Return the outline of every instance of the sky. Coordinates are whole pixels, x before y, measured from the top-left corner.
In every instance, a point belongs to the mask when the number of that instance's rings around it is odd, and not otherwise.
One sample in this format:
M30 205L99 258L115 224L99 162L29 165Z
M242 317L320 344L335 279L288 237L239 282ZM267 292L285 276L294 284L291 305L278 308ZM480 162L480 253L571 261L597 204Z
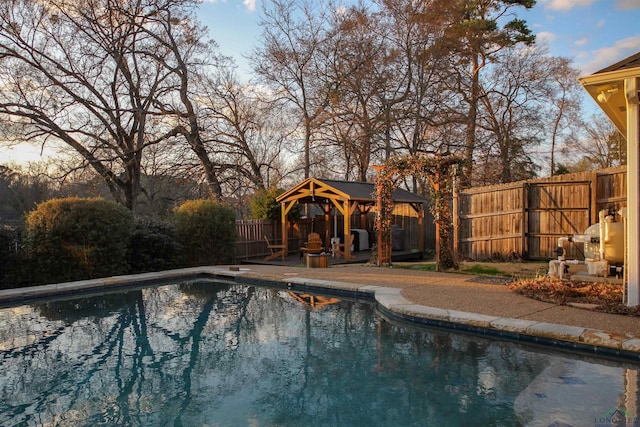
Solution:
M583 75L592 73L640 51L640 0L538 0L535 6L530 10L519 8L517 15L526 21L537 37L537 42L548 44L551 54L570 58ZM213 38L217 41L223 54L235 57L241 71L248 72L248 62L243 58L258 44L261 30L259 23L262 0L204 0L198 17L208 26Z
M518 16L526 21L537 37L537 43L546 43L552 55L567 57L574 61L574 66L584 75L590 74L640 51L640 0L538 0L535 6L529 11L519 7ZM262 0L203 0L197 17L207 26L213 39L218 43L221 53L233 57L238 65L238 70L241 75L250 73L249 63L246 58L259 43L261 30L259 26ZM22 147L18 149L0 151L0 163L29 160L34 161L40 159L40 149ZM589 97L585 96L585 108L597 110L597 106Z

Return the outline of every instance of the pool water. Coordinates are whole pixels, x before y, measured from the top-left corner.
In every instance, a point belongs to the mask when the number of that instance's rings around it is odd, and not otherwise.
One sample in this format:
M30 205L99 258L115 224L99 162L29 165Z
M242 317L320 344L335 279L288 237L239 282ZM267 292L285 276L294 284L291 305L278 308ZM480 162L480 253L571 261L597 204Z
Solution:
M0 426L447 426L575 425L580 426L635 425L639 411L637 364L589 358L514 343L385 321L372 303L291 292L281 289L204 281L139 289L120 293L0 308Z

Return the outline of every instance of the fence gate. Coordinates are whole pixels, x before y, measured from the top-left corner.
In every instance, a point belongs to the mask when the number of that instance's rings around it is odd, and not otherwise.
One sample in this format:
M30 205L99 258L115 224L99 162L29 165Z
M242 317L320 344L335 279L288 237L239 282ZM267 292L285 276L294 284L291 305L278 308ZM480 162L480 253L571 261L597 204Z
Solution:
M526 193L525 218L527 234L525 238L525 247L529 259L551 259L556 258L557 243L559 238L575 234L582 234L590 224L592 214L591 210L592 190L591 181L567 181L563 182L530 183L525 185ZM583 258L582 245L567 245L567 258Z

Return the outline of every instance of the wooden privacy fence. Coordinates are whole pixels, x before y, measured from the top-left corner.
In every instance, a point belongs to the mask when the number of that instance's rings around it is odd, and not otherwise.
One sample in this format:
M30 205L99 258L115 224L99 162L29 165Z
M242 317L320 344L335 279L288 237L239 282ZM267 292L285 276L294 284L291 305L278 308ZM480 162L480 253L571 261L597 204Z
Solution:
M519 259L544 260L556 258L556 253L558 238L582 233L591 225L598 221L598 212L603 209L617 211L626 205L626 166L595 171L567 174L546 178L461 190L454 201L454 249L462 259L477 260L502 259ZM581 246L571 244L567 257L582 258ZM616 214L616 221L622 220Z
M264 237L267 236L271 241L271 243L276 243L275 239L281 237L281 228L279 223L271 220L236 220L237 233L236 250L236 259L247 259L259 256L266 256L269 252Z

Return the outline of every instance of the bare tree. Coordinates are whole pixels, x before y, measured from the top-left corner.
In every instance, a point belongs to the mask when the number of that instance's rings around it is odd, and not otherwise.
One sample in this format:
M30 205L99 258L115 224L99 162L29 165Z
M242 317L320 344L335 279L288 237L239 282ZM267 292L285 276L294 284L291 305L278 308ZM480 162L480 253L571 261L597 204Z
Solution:
M182 137L195 155L201 168L212 198L219 199L223 198L223 191L219 176L222 168L213 159L202 131L200 106L197 100L201 91L206 83L205 72L210 67L228 63L228 59L216 54L217 45L206 37L206 28L196 21L193 8L196 3L192 0L157 0L161 2L147 18L149 23L139 25L140 31L157 43L156 49L166 54L154 57L158 66L168 73L164 90L154 103L166 129L163 139L172 136Z
M578 81L579 71L571 66L571 62L568 58L558 57L548 57L549 71L547 81L547 103L541 103L547 106L547 113L552 124L549 128L550 152L549 168L550 166L550 176L556 173L556 161L555 154L558 147L561 143L571 137L572 133L576 131L576 127L581 121L580 94L582 89Z
M45 165L38 163L29 163L31 164L21 165L14 164L8 165L0 165L0 225L5 222L15 223L28 212L35 209L36 205L50 198L56 194L53 184L44 172Z
M333 32L331 40L331 64L326 77L327 81L335 81L337 84L329 105L331 111L326 116L331 116L334 125L340 125L341 129L336 133L339 138L335 142L341 145L347 164L347 171L355 169L354 178L365 182L372 157L384 148L382 136L385 111L380 101L383 97L384 88L390 84L385 75L389 70L386 66L386 43L384 31L380 25L379 16L369 12L364 6L353 6L336 15L332 28Z
M261 46L253 52L251 59L254 69L260 80L272 89L277 99L281 99L294 106L298 114L302 142L304 177L309 177L311 169L311 151L321 116L327 105L332 92L321 78L326 62L321 55L326 36L326 23L330 15L334 10L331 3L316 2L304 0L269 0L264 3L262 25L263 29Z
M530 9L535 4L535 0L455 0L451 2L453 8L449 26L444 38L444 43L452 53L452 67L463 67L459 72L466 82L460 84L461 93L468 107L466 121L465 162L461 179L461 185L471 185L474 154L476 146L476 132L479 104L482 96L481 87L481 71L495 54L518 43L532 44L535 38L524 21L512 16L513 9L519 7Z
M548 101L547 82L554 70L549 66L549 60L533 47L522 47L503 51L489 68L485 79L481 81L481 103L478 112L478 150L486 161L477 162L478 166L485 165L493 174L482 173L475 176L484 176L483 184L505 183L528 178L535 176L534 148L541 144L544 134L545 122L544 107Z
M191 99L190 85L195 76L192 70L205 64L203 57L212 51L202 40L205 31L193 17L194 0L88 0L83 2L22 0L11 0L0 5L0 76L5 86L0 99L0 113L11 126L12 131L24 140L61 143L80 155L81 162L75 168L91 167L102 177L114 199L135 211L138 196L142 192L141 171L145 148L176 136L185 138L199 158L213 194L220 198L221 192L215 166L211 164L200 140L197 112ZM169 107L177 102L182 104L182 109Z
M401 91L396 89L394 99L397 103L391 113L393 125L391 138L395 148L415 156L418 152L448 152L456 137L449 124L456 120L451 113L459 111L456 107L456 94L448 91L442 80L446 70L441 66L446 63L444 56L449 53L442 48L440 41L448 21L450 0L431 0L422 2L381 0L382 12L387 18L386 23L391 33L390 40L404 65L392 69L390 74L399 76L400 80L395 81L408 84ZM388 141L389 117L385 116L385 140Z
M150 108L164 78L164 73L153 66L149 39L139 34L137 18L143 20L148 11L142 3L125 5L136 9L124 11L120 2L109 2L102 0L90 0L80 3L57 0L42 2L27 0L15 0L3 3L1 7L0 48L0 71L5 88L0 99L0 113L14 125L14 131L22 133L25 140L60 141L81 155L83 162L79 167L92 167L105 181L115 199L134 211L140 187L140 162L143 149L149 142L146 131Z
M361 5L346 8L336 15L332 27L332 36L329 40L331 64L328 70L327 85L337 81L326 116L332 130L334 143L341 147L346 168L345 176L354 168L353 176L359 180L366 180L370 165L376 158L381 162L391 157L398 147L398 135L403 136L398 126L405 126L404 119L409 116L409 99L413 98L414 63L425 57L424 52L427 44L414 29L422 24L414 17L428 8L413 7L412 2L380 1L376 11Z
M569 169L574 171L613 167L626 164L626 148L627 144L625 138L605 116L600 114L592 116L591 119L583 122L584 132L570 140L563 151L564 157L576 159L569 163Z
M270 100L271 92L253 86L240 84L232 67L219 68L203 89L200 98L205 133L210 149L215 152L216 161L224 172L221 177L233 194L243 191L263 190L278 183L288 173L285 164L286 149L284 144L290 136L292 130L288 123L291 118L286 109L286 105Z

